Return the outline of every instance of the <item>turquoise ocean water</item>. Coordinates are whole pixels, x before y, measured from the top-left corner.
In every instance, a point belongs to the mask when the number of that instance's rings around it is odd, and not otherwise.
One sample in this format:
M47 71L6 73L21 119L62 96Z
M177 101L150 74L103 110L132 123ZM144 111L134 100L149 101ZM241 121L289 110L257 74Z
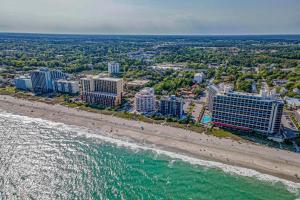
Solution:
M268 181L262 181L250 176L240 176L232 172L236 169L228 170L232 173L225 173L223 167L211 167L200 160L200 166L195 159L181 159L180 155L170 153L162 151L156 151L149 148L141 149L137 145L122 141L85 133L83 129L31 118L18 116L0 112L0 199L131 199L195 199L199 200L220 199L278 200L282 199L286 200L299 198L299 191L296 184L285 182L277 182L268 176ZM245 174L252 172L245 169ZM261 178L265 176L260 174Z

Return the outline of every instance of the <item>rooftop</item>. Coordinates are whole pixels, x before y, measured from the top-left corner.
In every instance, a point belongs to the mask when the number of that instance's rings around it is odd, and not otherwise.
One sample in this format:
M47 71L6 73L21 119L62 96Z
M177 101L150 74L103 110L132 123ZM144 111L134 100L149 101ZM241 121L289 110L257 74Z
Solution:
M201 73L197 73L193 76L204 76L204 73L200 72Z
M216 90L219 95L227 96L231 96L244 97L249 99L264 100L275 101L273 100L279 101L283 101L278 98L271 92L264 90L262 90L260 94L255 93L251 93L241 92L233 91L232 88L228 87L220 88L214 85L211 85L210 87L215 90Z
M58 81L57 79L57 82L61 82L70 83L78 83L78 81L68 80L63 79L59 79Z
M172 96L164 96L160 99L163 100L176 101L182 101L182 98L177 97L174 95L170 95Z
M279 99L274 96L267 93L263 93L259 94L250 93L240 92L231 91L229 92L224 93L224 95L233 96L245 97L247 98L259 100L270 101L280 101L280 99Z
M102 77L98 75L99 76L94 76L90 75L84 78L80 78L83 80L88 80L95 79L93 80L97 79L100 80L115 81L119 81L124 80L119 78L106 77Z
M112 61L107 63L110 65L119 65L119 63L115 61Z
M136 86L143 85L147 84L149 81L150 80L136 80L132 81L125 83L128 85L132 85Z
M27 76L23 75L21 76L14 78L16 79L31 79L30 76ZM0 78L1 78L1 77L0 76Z
M102 80L113 81L119 81L124 80L119 78L105 77L95 77L97 78L93 78L96 79Z
M154 88L145 88L143 89L136 94L138 95L154 95Z
M290 105L293 104L293 105L300 106L300 99L296 98L292 98L286 97L285 98L284 100Z

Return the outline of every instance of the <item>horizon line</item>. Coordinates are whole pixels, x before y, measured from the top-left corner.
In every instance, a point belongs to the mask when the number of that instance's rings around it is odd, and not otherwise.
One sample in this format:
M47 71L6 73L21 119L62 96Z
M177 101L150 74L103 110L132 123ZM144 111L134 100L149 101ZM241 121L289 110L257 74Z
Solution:
M100 33L60 33L40 32L4 32L0 31L0 34L28 34L35 35L33 34L40 35L68 35L87 36L300 36L300 33L264 33L258 34L260 33L231 34L139 34L133 33L129 34L113 33L106 33L108 34Z

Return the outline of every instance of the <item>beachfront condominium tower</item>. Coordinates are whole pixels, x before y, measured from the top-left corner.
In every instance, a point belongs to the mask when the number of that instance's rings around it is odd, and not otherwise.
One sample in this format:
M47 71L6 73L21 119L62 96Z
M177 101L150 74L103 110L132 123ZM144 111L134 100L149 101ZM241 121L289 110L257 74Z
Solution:
M207 103L208 107L208 109L212 114L213 108L213 99L219 92L219 88L216 87L218 86L212 85L211 84L208 88L208 99L207 97L208 101Z
M155 108L156 98L154 93L154 89L152 88L145 88L143 89L135 95L135 110L140 113L145 114L150 113L154 113L156 109Z
M166 96L161 98L160 100L159 107L159 111L162 115L166 116L175 117L181 119L183 115L183 105L184 103L182 98L177 97L173 95L174 96Z
M52 92L54 91L53 86L53 81L59 79L68 77L66 76L68 75L58 70L50 70L47 68L42 68L38 70L31 71L30 74L32 85L33 91L37 94L47 93Z
M212 117L212 123L218 126L249 131L253 131L268 135L279 133L281 124L281 119L283 111L284 102L281 100L264 92L260 94L252 94L246 93L236 92L229 90L219 91L215 94L213 98Z
M51 92L53 91L52 85L52 81L50 71L46 68L41 68L43 69L32 71L30 73L31 80L32 82L32 86L34 93L39 94Z
M81 94L83 101L84 101L90 104L94 104L99 105L105 107L114 107L120 105L121 103L123 92L123 81L122 79L112 78L102 78L98 76L89 76L81 79Z
M109 62L108 65L108 70L109 74L118 74L120 71L120 64L116 62Z

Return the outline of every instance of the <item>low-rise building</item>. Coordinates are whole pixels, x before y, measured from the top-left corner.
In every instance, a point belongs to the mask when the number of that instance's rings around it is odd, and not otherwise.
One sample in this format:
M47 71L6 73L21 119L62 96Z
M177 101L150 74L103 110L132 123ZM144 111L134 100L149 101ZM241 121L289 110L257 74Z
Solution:
M151 113L155 112L156 108L155 104L156 100L155 94L154 93L154 89L152 88L145 88L139 92L135 95L135 110L140 113L144 114Z
M194 81L195 83L199 83L198 84L203 82L204 78L204 74L202 72L200 73L196 73L194 76L193 82Z
M275 86L281 86L289 82L287 81L289 80L283 79L275 79L272 81Z
M32 89L32 84L30 76L22 76L18 77L14 79L14 83L16 88L22 90L31 91Z
M299 98L295 98L285 97L284 100L286 101L287 105L290 109L294 109L298 107L300 107L300 100Z
M144 86L150 81L148 80L136 80L128 82L124 85L126 85L126 89L130 90L131 89L139 89L144 88Z
M181 119L183 116L183 105L184 103L182 98L179 98L173 95L174 96L167 96L163 97L160 99L159 108L159 113L165 116L175 117Z
M299 94L300 94L300 89L296 88L294 88L293 91L294 93Z
M71 94L75 94L79 93L79 82L77 81L72 81L61 79L59 80L57 80L53 81L53 88L55 92L66 93Z

